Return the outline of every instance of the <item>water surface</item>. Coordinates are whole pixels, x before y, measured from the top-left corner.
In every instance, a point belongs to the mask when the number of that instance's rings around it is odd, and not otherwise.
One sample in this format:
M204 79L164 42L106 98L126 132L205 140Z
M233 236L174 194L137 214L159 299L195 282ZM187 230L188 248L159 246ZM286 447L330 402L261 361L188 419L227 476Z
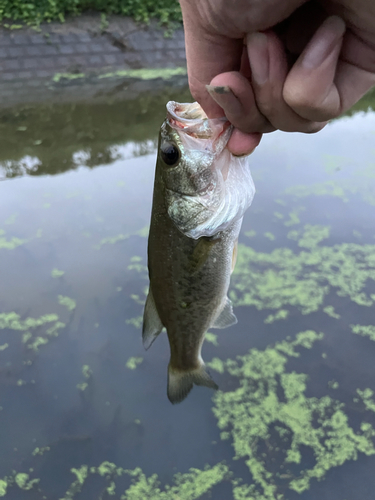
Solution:
M168 99L188 100L188 92L169 92L144 96L135 101L26 107L0 111L0 330L0 498L17 499L180 499L293 500L370 498L375 487L375 372L375 112L364 112L372 98L367 98L360 110L332 123L316 136L276 133L266 136L250 160L257 192L252 206L246 214L240 238L239 256L230 291L239 324L226 330L211 330L202 352L221 390L216 393L196 386L185 402L173 407L165 396L169 348L165 333L145 353L140 340L141 317L148 284L146 252L151 205L157 134Z

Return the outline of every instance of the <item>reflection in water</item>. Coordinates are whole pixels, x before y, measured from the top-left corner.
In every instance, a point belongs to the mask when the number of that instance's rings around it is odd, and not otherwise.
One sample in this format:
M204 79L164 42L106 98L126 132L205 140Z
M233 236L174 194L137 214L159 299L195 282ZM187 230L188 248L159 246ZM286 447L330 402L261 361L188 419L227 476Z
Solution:
M210 400L206 389L196 388L182 406L171 407L165 396L165 370L170 352L165 334L160 336L150 352L145 353L140 340L143 308L148 286L146 252L156 151L133 158L129 144L154 144L167 98L185 99L171 95L142 116L139 103L132 104L136 119L129 121L118 111L122 104L102 106L103 120L94 106L59 107L47 109L28 108L27 113L8 111L9 128L2 121L0 161L18 164L23 157L36 172L61 175L26 175L0 183L0 482L0 497L15 499L161 499L220 499L293 500L369 498L374 488L375 399L374 392L375 321L374 156L375 113L358 113L337 121L315 136L276 133L268 135L251 159L257 194L244 220L230 295L239 321L230 329L208 335L202 351L221 389ZM94 138L76 138L84 128L83 116L96 116ZM95 170L81 167L93 156L99 164ZM97 156L109 150L110 168ZM47 137L49 146L31 144ZM35 167L36 158L43 167Z

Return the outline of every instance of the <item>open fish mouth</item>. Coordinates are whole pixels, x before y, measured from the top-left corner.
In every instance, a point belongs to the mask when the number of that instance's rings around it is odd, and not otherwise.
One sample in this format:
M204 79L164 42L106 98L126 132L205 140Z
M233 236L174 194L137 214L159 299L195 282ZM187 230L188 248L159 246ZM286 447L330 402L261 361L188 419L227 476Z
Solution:
M167 105L167 121L171 127L198 139L209 139L216 143L218 138L223 139L227 142L229 140L230 134L232 128L230 123L225 117L209 119L201 106L197 103L178 103L174 101L170 101Z

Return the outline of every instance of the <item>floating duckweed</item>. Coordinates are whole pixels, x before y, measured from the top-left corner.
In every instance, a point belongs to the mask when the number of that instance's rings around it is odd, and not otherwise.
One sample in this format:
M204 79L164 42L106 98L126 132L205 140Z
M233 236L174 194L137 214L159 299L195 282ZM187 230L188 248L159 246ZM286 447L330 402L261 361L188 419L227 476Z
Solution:
M126 320L126 324L128 324L133 325L135 328L139 329L142 327L143 321L143 316L141 315L133 318L131 318Z
M0 497L4 497L6 495L7 489L8 484L6 480L0 479Z
M326 195L340 198L347 203L348 199L343 188L334 181L327 181L325 182L308 185L299 185L290 187L285 190L285 194L292 195L296 197L301 198L307 197L312 195L315 196L322 196Z
M223 361L216 357L214 357L211 361L206 363L207 366L212 369L220 373L224 373L225 369L225 366Z
M250 238L254 237L255 235L256 237L256 232L255 230L252 230L245 232L245 236L249 237Z
M113 237L111 237L103 238L98 244L94 246L95 249L99 249L104 245L113 245L119 242L119 241L123 241L129 238L129 235L121 234L120 234Z
M143 273L147 273L148 270L146 265L141 264L141 263L143 259L139 256L132 256L130 260L131 264L128 266L128 270L135 270L136 272Z
M274 314L270 314L264 321L264 323L269 324L274 322L275 321L288 318L289 312L290 311L283 309L281 309Z
M8 240L3 236L1 236L1 234L5 234L4 233L3 229L0 234L0 251L2 249L12 250L26 243L27 243L28 240L15 237L12 238Z
M332 380L328 382L328 386L332 389L336 389L335 390L339 388L339 383L336 381Z
M93 372L89 365L83 365L82 369L82 373L85 378L88 379L92 376Z
M259 310L267 308L279 309L288 305L298 307L304 315L316 311L323 305L325 298L333 288L339 296L350 297L353 302L363 306L371 306L375 299L365 291L368 280L375 281L375 245L360 245L352 243L344 243L330 247L314 246L308 250L295 253L289 248L278 248L270 253L262 253L244 245L239 245L237 263L232 276L232 288L230 296L236 306L243 305L256 306Z
M324 308L323 307L323 311L328 315L333 318L338 319L340 319L341 316L339 314L335 313L334 308L333 306L328 306Z
M284 499L278 485L283 474L282 491L286 486L300 494L308 488L312 479L323 479L328 470L341 465L348 460L357 460L359 452L369 456L375 454L375 449L371 439L375 436L375 431L370 424L361 424L361 432L356 432L348 425L348 418L344 412L342 403L327 396L321 398L307 397L305 393L308 376L304 373L286 372L286 366L289 356L298 357L300 347L310 347L323 336L313 331L299 333L295 340L276 343L274 347L268 347L263 351L254 348L246 355L224 362L226 371L231 375L239 378L240 387L229 392L217 392L214 397L214 413L218 420L218 426L225 433L229 433L232 439L235 452L235 459L244 459L252 475L253 485L241 485L238 481L234 485L234 498L238 500L253 499L265 500ZM309 448L315 457L313 465L307 469L305 456ZM276 454L280 465L280 470L276 471L273 459ZM288 469L288 463L294 464L291 473ZM284 429L280 435L279 428Z
M136 232L135 234L141 237L147 238L149 234L149 226L145 226Z
M65 273L65 271L60 270L56 268L54 268L51 273L52 278L57 278L62 277Z
M267 238L271 241L273 241L277 238L270 232L266 232L265 231L264 236Z
M287 237L294 240L297 240L300 247L311 248L315 248L320 242L329 237L330 231L330 226L315 225L305 224L303 231L299 230L293 230L288 233Z
M367 410L374 412L375 412L375 402L373 398L374 394L373 390L369 388L367 388L364 390L357 389L358 394L362 400Z
M352 332L356 334L358 334L362 336L366 336L370 338L371 340L375 341L375 325L370 325L366 326L360 325L351 325Z
M60 295L59 294L58 299L59 304L65 306L68 310L69 311L73 311L76 307L76 301L69 297Z
M41 456L46 452L50 451L50 447L48 446L44 447L37 447L33 450L32 455L35 456L39 455Z
M130 357L127 362L126 365L127 368L132 370L136 369L137 366L143 362L143 357Z
M219 346L218 341L217 339L219 337L215 334L210 332L206 332L205 336L205 340L210 343L211 343L215 346Z
M49 339L40 335L34 338L31 332L32 330L36 330L43 326L53 323L50 327L46 329L45 335L49 337L54 337L58 336L60 330L65 327L65 324L59 321L58 315L54 314L50 314L44 315L38 318L26 318L25 320L21 320L19 315L14 312L9 313L0 313L0 329L6 329L23 332L22 338L22 342L26 344L27 348L32 350L37 351L41 345L48 343Z
M295 225L300 223L299 214L301 212L305 210L305 208L303 207L298 207L289 213L289 220L285 221L284 224L286 226L290 226Z
M38 483L41 480L37 479L29 480L29 475L25 473L20 473L16 474L14 479L19 488L23 490L28 490L32 489L34 485Z
M201 498L201 496L210 491L213 486L228 478L230 474L227 466L221 463L215 465L211 467L207 466L202 470L192 468L188 473L174 475L173 486L166 485L163 492L160 488L160 483L156 474L147 477L139 467L133 470L128 470L118 467L114 464L106 461L97 467L89 467L85 465L78 469L71 469L71 472L76 476L76 480L71 484L64 497L59 500L72 500L76 494L80 492L84 484L88 479L90 475L99 475L107 480L110 484L105 490L114 492L116 487L116 479L124 475L129 475L132 479L132 483L121 497L121 500L143 500L147 499L158 500L195 500Z

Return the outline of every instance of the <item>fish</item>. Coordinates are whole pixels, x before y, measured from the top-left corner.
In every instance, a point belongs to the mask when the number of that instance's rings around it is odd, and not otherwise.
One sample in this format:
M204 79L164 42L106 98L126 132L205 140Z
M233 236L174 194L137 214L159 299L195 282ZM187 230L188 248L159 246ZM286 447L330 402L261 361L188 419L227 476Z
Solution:
M155 174L151 220L148 242L148 267L150 284L144 310L142 336L144 346L147 350L165 327L170 347L170 358L168 369L167 396L172 404L179 403L185 399L194 385L219 389L207 370L201 355L201 350L207 330L211 328L225 328L238 323L231 302L227 295L230 282L230 276L235 266L237 251L237 243L244 213L252 201L255 191L247 157L235 157L225 148L233 128L226 118L209 119L198 103L178 103L170 100L167 105L167 116L160 130Z

